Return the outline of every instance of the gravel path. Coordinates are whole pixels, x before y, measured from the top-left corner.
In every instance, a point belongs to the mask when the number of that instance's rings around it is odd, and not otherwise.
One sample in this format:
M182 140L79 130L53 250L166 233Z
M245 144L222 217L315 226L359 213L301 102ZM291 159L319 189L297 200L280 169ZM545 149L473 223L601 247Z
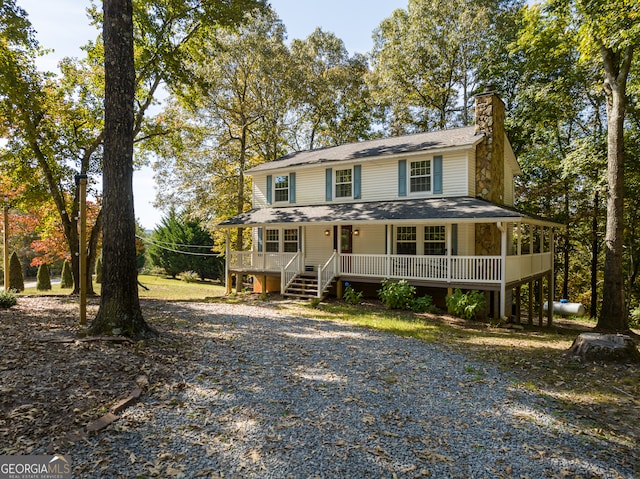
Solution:
M511 388L508 376L444 347L331 322L290 317L267 307L223 304L166 304L168 313L193 320L193 332L205 340L201 361L191 365L176 365L176 383L153 391L123 413L121 420L88 441L76 444L67 451L75 465L75 478L183 477L188 478L449 478L633 478L635 465L608 453L608 444L575 434L557 421L541 397Z

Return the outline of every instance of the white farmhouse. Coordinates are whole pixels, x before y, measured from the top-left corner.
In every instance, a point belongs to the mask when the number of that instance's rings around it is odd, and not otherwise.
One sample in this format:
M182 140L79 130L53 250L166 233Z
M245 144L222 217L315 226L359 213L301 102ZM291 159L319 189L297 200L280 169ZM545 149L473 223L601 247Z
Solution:
M510 316L515 292L516 308L520 312L520 286L527 283L542 305L546 281L546 299L551 301L553 288L553 230L558 224L517 211L514 207L514 177L521 172L504 130L504 104L494 92L485 92L476 97L476 126L366 141L328 148L293 153L274 161L262 164L247 171L253 178L253 209L221 223L220 228L251 227L253 238L251 251L231 251L227 240L226 264L228 292L233 275L253 275L255 291L279 291L288 296L321 297L333 289L340 296L345 280L356 285L379 284L383 278L405 279L412 284L425 288L436 298L455 288L488 291L493 316Z

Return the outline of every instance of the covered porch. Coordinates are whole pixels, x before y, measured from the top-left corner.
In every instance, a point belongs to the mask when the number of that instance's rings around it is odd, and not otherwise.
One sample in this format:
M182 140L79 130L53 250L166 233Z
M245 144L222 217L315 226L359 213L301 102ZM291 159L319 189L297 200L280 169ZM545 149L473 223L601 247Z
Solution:
M311 286L312 296L323 297L333 283L346 281L376 283L385 278L406 280L415 285L436 288L454 288L483 290L493 294L500 318L511 314L514 296L519 299L520 287L527 282L539 297L537 302L553 301L553 228L556 224L473 198L444 199L343 205L324 205L313 207L269 208L252 211L226 222L222 227L253 226L253 247L251 251L232 251L227 241L226 267L227 288L230 292L232 276L251 275L268 291L296 294L300 281ZM546 297L542 297L544 289L537 286L542 279L547 280Z

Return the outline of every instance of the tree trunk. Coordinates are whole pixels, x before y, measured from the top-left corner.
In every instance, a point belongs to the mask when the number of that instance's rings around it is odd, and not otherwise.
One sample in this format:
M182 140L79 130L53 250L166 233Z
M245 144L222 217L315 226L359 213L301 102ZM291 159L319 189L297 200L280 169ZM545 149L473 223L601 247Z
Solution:
M624 218L623 214L624 194L624 124L626 105L626 84L632 57L633 49L629 46L623 53L615 52L610 48L601 46L605 70L605 90L607 98L608 146L608 160L607 177L608 181L606 233L605 238L605 260L602 309L595 329L602 331L624 331L628 329L628 320L624 302L623 251L624 241Z
M597 304L598 300L597 285L598 264L599 248L599 239L598 235L599 231L598 213L599 209L599 192L597 189L594 194L593 205L592 230L592 247L591 270L591 297L590 318L596 318L598 310Z
M563 285L562 298L568 299L569 295L568 289L570 261L570 252L571 244L569 231L571 226L567 223L567 229L564 233L563 260L564 267L563 276ZM564 214L569 224L570 212L569 189L565 182L564 210Z
M133 153L135 74L133 51L132 0L103 0L104 13L103 30L105 57L105 126L103 188L103 261L101 301L99 311L90 328L91 334L120 334L132 337L147 337L153 332L143 319L138 296L135 237L135 220L132 183L133 175Z

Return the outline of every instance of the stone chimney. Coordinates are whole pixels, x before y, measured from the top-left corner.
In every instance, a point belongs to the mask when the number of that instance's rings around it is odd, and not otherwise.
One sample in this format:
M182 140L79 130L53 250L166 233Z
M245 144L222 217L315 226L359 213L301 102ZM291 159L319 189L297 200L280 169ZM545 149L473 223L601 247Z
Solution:
M477 95L475 99L476 104L475 113L475 134L484 134L484 140L476 146L476 196L499 205L504 205L505 178L504 173L504 156L505 134L504 126L505 110L504 103L491 88L487 88L484 92ZM476 224L475 231L475 249L477 255L501 255L500 246L501 234L494 222L484 224Z
M475 97L475 134L484 134L486 138L477 146L476 155L476 196L499 205L504 205L505 180L504 175L504 154L505 132L504 128L505 110L504 104L497 94L489 88Z

